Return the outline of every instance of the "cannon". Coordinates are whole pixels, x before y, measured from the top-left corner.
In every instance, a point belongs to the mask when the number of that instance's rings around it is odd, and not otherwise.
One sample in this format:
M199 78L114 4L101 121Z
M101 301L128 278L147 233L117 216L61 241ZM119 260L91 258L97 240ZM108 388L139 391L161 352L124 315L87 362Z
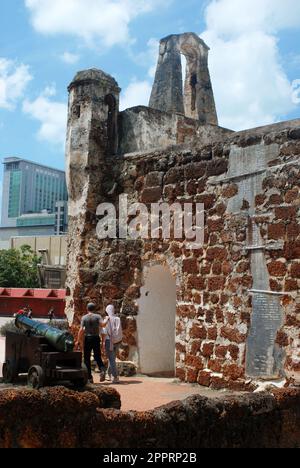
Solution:
M88 373L86 368L82 363L82 353L78 351L74 351L74 339L72 335L66 331L60 330L49 325L32 320L23 315L18 315L14 323L21 332L7 332L6 339L5 360L2 371L4 382L9 383L14 383L20 374L27 374L27 382L30 387L36 389L55 383L64 382L71 382L76 388L82 388L88 383Z
M74 348L74 338L69 332L60 330L56 328L50 326L30 319L23 315L18 315L15 320L15 324L17 328L27 332L46 338L47 342L54 347L57 351L64 352L72 352Z

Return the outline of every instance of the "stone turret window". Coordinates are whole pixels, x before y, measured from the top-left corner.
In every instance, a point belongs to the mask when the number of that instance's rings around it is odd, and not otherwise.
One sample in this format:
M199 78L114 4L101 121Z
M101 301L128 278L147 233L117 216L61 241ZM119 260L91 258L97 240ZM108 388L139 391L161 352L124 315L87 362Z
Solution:
M81 106L76 104L77 105L74 105L72 110L73 116L79 119L81 115Z
M115 97L111 94L110 94L105 97L104 103L108 106L107 128L107 144L108 150L110 154L114 154L115 150L116 128L116 115L117 103Z

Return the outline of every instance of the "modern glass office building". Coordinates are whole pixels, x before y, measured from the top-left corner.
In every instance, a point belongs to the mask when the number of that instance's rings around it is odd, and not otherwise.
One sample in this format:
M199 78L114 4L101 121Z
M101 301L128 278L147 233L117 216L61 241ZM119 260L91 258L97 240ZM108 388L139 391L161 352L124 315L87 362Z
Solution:
M67 190L65 178L65 172L22 159L14 157L4 159L3 197L2 200L2 212L1 227L16 227L23 223L37 223L38 219L18 219L23 215L35 214L42 213L45 209L49 213L53 214L55 219L56 203L67 201ZM49 218L41 215L41 224L49 223ZM56 223L54 219L53 225Z

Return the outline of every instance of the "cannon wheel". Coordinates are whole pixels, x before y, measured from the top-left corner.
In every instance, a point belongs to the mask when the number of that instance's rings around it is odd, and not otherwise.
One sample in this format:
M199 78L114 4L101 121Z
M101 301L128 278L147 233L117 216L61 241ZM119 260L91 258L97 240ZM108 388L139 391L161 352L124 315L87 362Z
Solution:
M38 389L44 386L45 377L43 369L39 366L33 366L29 369L28 373L27 382L28 382L28 386L34 389Z
M73 383L74 387L79 390L83 388L87 385L88 381L88 371L86 366L84 365L82 365L83 377L79 379L74 380Z
M14 383L18 375L16 365L15 365L14 361L7 361L3 364L2 371L3 379L5 383Z

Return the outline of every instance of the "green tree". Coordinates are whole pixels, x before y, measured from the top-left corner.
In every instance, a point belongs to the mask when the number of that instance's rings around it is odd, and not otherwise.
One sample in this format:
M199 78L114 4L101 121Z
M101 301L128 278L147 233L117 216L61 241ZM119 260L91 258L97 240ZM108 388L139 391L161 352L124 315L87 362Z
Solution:
M24 245L20 249L0 250L0 287L34 288L39 287L38 265L41 260L28 245Z

